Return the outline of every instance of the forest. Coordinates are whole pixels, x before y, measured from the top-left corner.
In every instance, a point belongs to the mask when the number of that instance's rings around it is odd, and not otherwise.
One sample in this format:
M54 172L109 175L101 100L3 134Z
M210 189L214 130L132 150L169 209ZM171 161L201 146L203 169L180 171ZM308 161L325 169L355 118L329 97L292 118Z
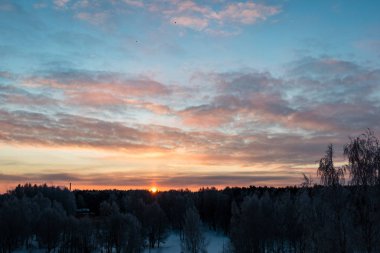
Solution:
M351 137L342 150L348 164L338 167L334 165L334 148L331 144L327 146L326 152L318 162L316 174L320 182L315 182L305 175L303 182L296 186L282 188L266 187L229 187L220 190L213 188L203 188L195 192L187 190L173 190L154 193L147 190L79 190L71 191L66 188L42 185L23 184L0 196L0 252L6 253L21 249L31 252L38 248L48 252L74 253L79 252L132 253L143 252L144 248L161 248L170 233L180 234L182 253L206 253L205 230L219 231L230 238L230 243L219 253L300 252L337 252L341 253L360 252L380 252L380 152L379 141L370 129L358 136Z

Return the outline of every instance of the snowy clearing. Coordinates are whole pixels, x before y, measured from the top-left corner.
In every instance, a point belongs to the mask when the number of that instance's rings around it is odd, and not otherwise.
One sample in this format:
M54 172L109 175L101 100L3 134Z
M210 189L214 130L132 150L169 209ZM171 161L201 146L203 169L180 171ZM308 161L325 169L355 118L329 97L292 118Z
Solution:
M222 234L211 231L206 231L208 232L205 232L206 241L208 242L207 248L207 252L210 253L220 253L223 251L223 247L226 247L229 241L228 237L227 237ZM146 249L145 248L144 253L179 253L181 252L181 248L179 235L175 233L171 233L168 237L165 243L160 248L150 249Z

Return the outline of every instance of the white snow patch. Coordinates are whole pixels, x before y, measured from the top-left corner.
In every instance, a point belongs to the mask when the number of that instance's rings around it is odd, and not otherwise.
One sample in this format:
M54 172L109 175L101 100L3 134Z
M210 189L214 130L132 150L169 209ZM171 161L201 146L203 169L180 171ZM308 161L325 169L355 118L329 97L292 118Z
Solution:
M226 248L229 242L229 238L222 234L212 231L207 231L206 233L205 231L206 242L208 243L207 248L207 252L210 253L222 253L223 251L223 247ZM181 253L181 242L178 234L174 233L171 233L168 237L164 244L160 244L160 248L149 249L145 249L143 253Z

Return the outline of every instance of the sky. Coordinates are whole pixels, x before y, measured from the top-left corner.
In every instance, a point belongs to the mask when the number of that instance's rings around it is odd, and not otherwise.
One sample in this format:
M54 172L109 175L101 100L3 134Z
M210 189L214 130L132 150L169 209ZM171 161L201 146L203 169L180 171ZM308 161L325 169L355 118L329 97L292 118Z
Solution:
M348 140L370 128L379 136L380 132L380 1L334 0L309 1L301 0L234 1L220 0L197 1L177 0L57 0L15 1L1 0L0 5L0 192L6 191L18 184L27 182L66 186L71 182L74 189L147 189L154 185L162 190L186 188L195 190L201 187L250 186L293 186L301 183L303 173L315 177L317 166L329 143L334 144L336 165L345 163L341 148Z

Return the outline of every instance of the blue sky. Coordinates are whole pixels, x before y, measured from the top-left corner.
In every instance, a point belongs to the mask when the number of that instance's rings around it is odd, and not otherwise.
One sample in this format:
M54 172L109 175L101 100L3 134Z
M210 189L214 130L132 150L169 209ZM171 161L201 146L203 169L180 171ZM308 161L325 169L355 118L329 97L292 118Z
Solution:
M116 188L143 188L155 184L162 188L239 185L255 184L280 186L297 184L303 173L314 173L317 161L330 141L337 146L337 161L343 162L340 150L347 137L362 132L367 128L379 130L380 68L380 17L376 14L380 4L376 1L229 1L225 0L193 1L164 0L160 1L115 0L103 1L69 0L41 1L5 1L0 2L0 144L3 151L0 155L0 181L7 187L26 181L66 184L71 180L79 187Z

